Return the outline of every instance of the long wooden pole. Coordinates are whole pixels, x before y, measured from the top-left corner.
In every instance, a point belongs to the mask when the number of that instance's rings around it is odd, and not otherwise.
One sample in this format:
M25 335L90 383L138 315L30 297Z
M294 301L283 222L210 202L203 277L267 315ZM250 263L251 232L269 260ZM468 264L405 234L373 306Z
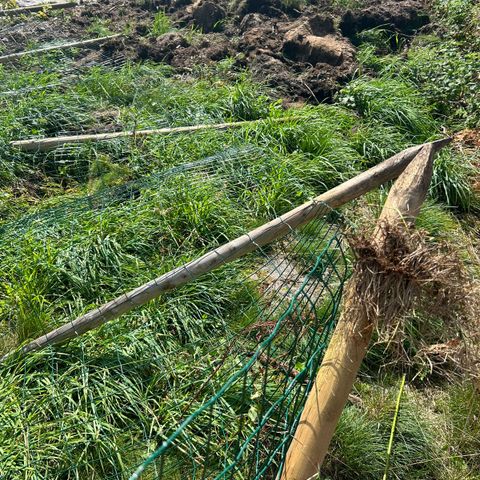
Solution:
M357 292L362 280L354 273L350 281L344 298L341 317L324 357L313 388L309 395L297 429L287 454L281 480L304 480L317 478L341 414L345 406L370 342L376 319L372 317L367 306ZM380 216L373 237L376 248L379 253L385 248L387 239L385 224L399 228L412 226L427 195L433 172L433 159L436 152L443 145L431 144L422 148L416 157L405 169L392 188ZM375 314L381 319L382 312Z
M74 338L157 298L163 293L188 283L202 275L274 241L288 234L291 230L299 227L334 208L338 207L397 177L422 149L422 145L409 148L327 192L262 226L218 248L187 264L165 274L128 293L121 296L33 341L22 348L23 353L42 349L48 346ZM433 143L438 147L451 141L447 139Z
M117 38L124 34L116 34L114 35L106 36L102 37L79 41L67 43L60 45L55 45L38 49L25 51L11 54L3 56L0 56L0 64L7 63L21 58L25 56L42 54L43 53L56 50L64 50L70 48L83 48L102 43L112 39Z
M51 10L73 8L79 5L79 2L70 1L69 2L43 3L43 4L21 7L17 8L5 9L0 10L0 17L9 16L16 16L28 13L33 13L43 11L44 9Z
M32 139L10 142L11 146L26 151L37 151L41 152L48 151L65 144L73 144L84 143L93 141L97 142L131 137L137 138L146 136L172 134L189 133L207 130L224 130L241 127L246 125L264 122L264 119L245 121L215 124L201 124L193 126L173 127L169 127L158 129L154 129L95 134L89 134L68 136L54 137L39 139ZM275 123L294 121L297 120L295 117L272 118L268 120Z

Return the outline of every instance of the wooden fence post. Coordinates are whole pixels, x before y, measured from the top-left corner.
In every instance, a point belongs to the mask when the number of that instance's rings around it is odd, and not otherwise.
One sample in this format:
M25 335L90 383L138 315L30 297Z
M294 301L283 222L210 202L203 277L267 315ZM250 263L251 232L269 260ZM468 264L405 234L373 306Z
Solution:
M0 17L4 17L22 15L30 13L40 12L44 10L52 10L72 8L76 7L82 2L72 1L67 2L45 3L38 5L34 5L22 7L6 9L0 9Z
M308 397L303 413L286 457L285 466L281 475L281 480L304 480L317 478L341 414L345 406L362 362L366 354L373 332L375 321L364 302L359 297L357 287L361 279L354 274L349 282L343 302L341 318L331 340L316 378L313 388ZM373 237L373 241L378 253L384 251L388 237L388 226L407 229L413 225L428 192L433 170L433 158L439 146L431 144L424 147L399 177L391 190L378 221ZM377 312L378 319L382 317L382 312Z

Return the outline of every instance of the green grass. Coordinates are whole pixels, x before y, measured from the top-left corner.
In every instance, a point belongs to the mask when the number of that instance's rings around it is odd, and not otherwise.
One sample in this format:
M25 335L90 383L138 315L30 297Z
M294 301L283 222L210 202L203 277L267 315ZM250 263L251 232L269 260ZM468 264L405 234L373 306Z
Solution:
M377 79L372 79L361 77L352 82L340 92L340 102L355 109L365 118L377 121L386 126L392 126L421 143L427 139L437 128L428 105L423 98L416 90L414 86L396 79L386 77Z
M362 35L359 56L362 64L356 77L341 89L336 103L285 111L268 89L252 79L248 72L234 70L232 59L180 78L167 66L153 63L129 64L116 70L99 66L83 69L76 78L66 78L61 69L72 69L74 52L25 59L17 69L0 65L0 328L0 355L14 347L249 230L323 192L410 145L443 136L444 132L479 125L474 78L478 70L478 53L470 43L476 27L474 2L454 0L438 3L437 14L442 29L427 37L417 37L406 55L399 55L380 30ZM200 398L191 399L216 366L227 339L257 319L259 292L242 280L254 267L249 263L225 267L187 287L170 294L79 340L0 369L0 479L21 471L17 478L124 478L173 431L189 409L195 408L222 383L213 382ZM478 436L474 426L478 415L477 394L468 384L447 386L433 400L424 386L446 385L445 377L431 375L424 364L387 363L395 357L383 344L371 348L357 392L363 402L345 409L324 473L329 479L379 479L383 473L396 391L396 376L404 368L414 380L402 404L392 461L393 479L478 480ZM430 197L417 223L435 240L455 242L465 260L470 261L467 235L456 216L479 211L478 194L474 188L478 156L455 146L445 150L437 159ZM153 137L65 147L49 153L22 153L9 147L8 141L35 136L186 125L260 119L266 121L229 131ZM421 346L413 337L431 344L450 340L453 331L439 319L419 312L410 319L403 346L412 358ZM228 440L239 423L238 409L245 408L251 423L257 417L261 392L256 385L246 406L236 388L219 411L214 435ZM167 15L156 13L149 34L156 37L172 29ZM193 449L204 442L208 425L200 422L183 445ZM175 450L168 465L184 465L170 478L189 476L183 469L192 452ZM386 195L383 189L364 198L363 208L377 213ZM234 352L226 359L226 369L236 367L243 356ZM98 20L89 32L100 35L112 26ZM363 210L350 206L346 212L355 223ZM290 123L270 121L291 115ZM249 336L249 349L258 342Z
M170 18L163 12L159 11L155 16L151 27L149 32L149 36L154 37L158 37L172 30L172 26Z
M364 7L363 6L365 5L365 0L333 0L332 3L335 6L351 9Z
M108 20L103 20L99 18L94 20L86 30L86 32L92 36L97 37L103 37L113 35L114 33L111 28L111 22Z
M343 414L336 433L333 446L325 473L332 478L373 479L381 478L385 468L387 447L395 409L395 387L386 389L359 383L357 392L367 401L359 406L348 406ZM426 419L422 418L418 408L410 399L406 400L404 395L400 408L393 447L393 453L390 466L390 473L394 479L415 479L436 478L436 463L430 461L437 453L435 436Z
M471 430L468 425L478 413L478 395L469 384L453 387L435 399L436 393L432 393L424 399L416 390L408 387L401 400L397 427L394 439L392 461L390 468L391 478L406 479L422 479L426 478L456 480L463 478L470 480L478 480L478 445L476 432ZM323 478L374 479L382 477L384 471L389 434L395 408L395 396L398 386L383 378L383 388L367 383L357 382L355 393L363 399L359 405L349 405L345 410L340 421L326 465Z
M446 420L449 424L448 429L449 452L454 458L454 460L459 469L463 470L470 469L474 472L477 472L477 478L479 477L480 467L480 457L478 454L480 448L479 441L480 436L478 420L480 413L480 401L477 388L471 382L464 382L464 383L452 386L447 390L447 393L442 395L438 401L439 410L446 415Z

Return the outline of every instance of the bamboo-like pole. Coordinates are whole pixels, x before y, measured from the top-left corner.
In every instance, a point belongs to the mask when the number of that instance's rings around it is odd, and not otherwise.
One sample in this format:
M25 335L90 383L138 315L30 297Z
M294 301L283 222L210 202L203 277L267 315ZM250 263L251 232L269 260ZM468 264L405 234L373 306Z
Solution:
M68 43L60 45L55 45L38 49L25 51L11 54L3 56L0 56L0 64L7 63L21 58L25 56L42 54L43 53L56 50L64 50L70 48L83 48L99 44L118 37L123 36L123 34L117 34L113 35L96 38Z
M216 124L201 124L193 126L173 127L133 131L126 131L109 133L76 135L70 136L54 137L39 139L32 139L10 142L11 146L26 151L34 151L43 152L48 151L65 144L72 144L85 143L93 141L97 142L131 137L139 138L147 136L186 133L190 133L207 130L225 130L263 122L265 122L265 119L244 121ZM276 118L267 120L276 123L294 121L299 119L294 117Z
M0 10L0 17L9 16L16 16L29 13L33 13L43 11L44 9L49 10L65 9L69 8L73 8L79 5L79 3L74 1L70 1L66 2L46 3L43 4L21 7L17 8L5 9Z
M343 302L341 318L333 335L316 378L313 388L308 397L298 426L286 457L285 466L281 476L281 480L305 480L318 478L319 472L342 412L345 406L362 362L366 354L373 332L375 321L357 292L362 280L354 274L349 282ZM434 155L443 145L431 144L424 147L396 181L390 192L379 219L373 237L378 253L385 248L387 240L385 224L400 228L407 228L413 225L427 194L432 176ZM375 314L381 319L382 311Z
M307 223L313 219L360 196L390 180L396 179L424 146L420 145L405 150L376 166L360 174L327 192L260 227L202 256L151 281L132 291L121 296L33 341L22 348L21 352L25 353L41 349L76 337L93 329L159 297L162 293L179 287L194 280L202 275L283 237L291 231ZM448 138L433 143L437 148L449 142Z

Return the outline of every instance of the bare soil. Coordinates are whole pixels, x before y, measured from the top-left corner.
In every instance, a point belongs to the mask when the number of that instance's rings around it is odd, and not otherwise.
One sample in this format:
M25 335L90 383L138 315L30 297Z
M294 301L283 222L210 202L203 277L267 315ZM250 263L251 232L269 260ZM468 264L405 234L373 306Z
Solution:
M50 15L47 19L35 18L20 21L6 31L0 25L0 43L6 53L24 50L32 40L42 44L92 37L91 26L100 19L112 30L121 31L127 28L133 33L128 37L114 40L104 45L100 54L115 55L122 54L134 60L148 60L169 63L181 73L190 72L198 65L210 64L226 58L233 58L236 67L249 67L256 78L276 88L279 95L293 101L304 100L324 101L330 99L340 86L348 80L356 69L356 52L357 34L364 30L379 26L409 36L429 22L422 0L365 0L362 8L346 11L334 6L330 0L311 0L307 6L299 10L285 7L281 0L239 0L235 2L228 0L101 0L87 3L77 8ZM148 35L155 13L164 10L170 17L177 30L154 39Z

